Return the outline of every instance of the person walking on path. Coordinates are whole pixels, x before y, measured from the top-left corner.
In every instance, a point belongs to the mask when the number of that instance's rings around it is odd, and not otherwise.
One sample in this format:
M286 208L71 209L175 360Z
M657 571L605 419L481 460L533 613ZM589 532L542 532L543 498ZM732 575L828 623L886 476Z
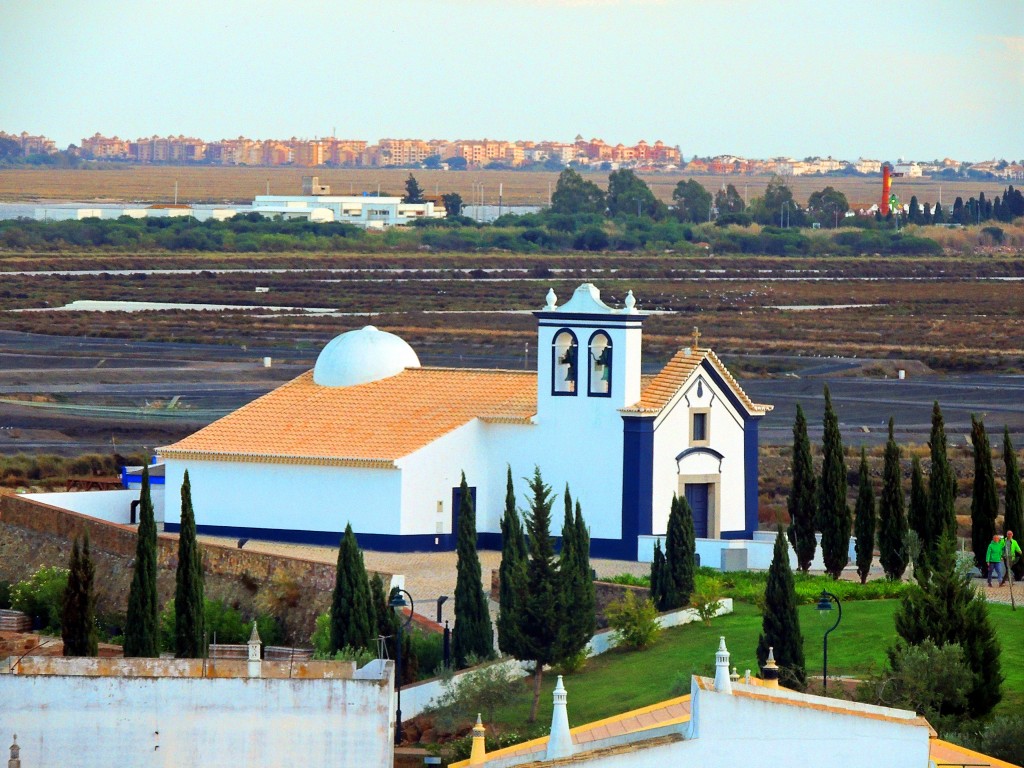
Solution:
M1003 555L1005 559L1005 563L1001 563L1005 568L1000 581L999 586L1004 586L1009 578L1011 569L1016 562L1022 557L1022 551L1020 545L1014 538L1013 531L1007 531L1005 539L1003 542Z
M992 541L988 546L986 554L987 578L987 587L993 587L992 581L993 575L997 575L1002 579L1003 573L1002 569L1003 563L1004 544L1000 535L995 534Z

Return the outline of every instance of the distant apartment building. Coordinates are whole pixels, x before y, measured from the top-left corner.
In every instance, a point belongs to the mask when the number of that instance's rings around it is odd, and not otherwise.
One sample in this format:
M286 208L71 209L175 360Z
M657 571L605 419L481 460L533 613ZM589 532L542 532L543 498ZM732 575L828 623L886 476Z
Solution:
M130 142L116 137L106 137L97 132L91 137L83 138L80 143L80 149L83 157L94 159L115 160L126 159L130 158Z
M45 136L39 135L31 135L24 131L19 134L10 134L0 131L0 137L17 142L20 147L23 156L27 156L37 154L55 154L58 150L54 141Z
M922 177L922 170L919 164L912 162L906 162L901 160L895 164L893 169L894 173L906 177Z
M881 161L870 159L859 158L857 162L853 164L853 168L859 173L866 174L876 174L881 173Z

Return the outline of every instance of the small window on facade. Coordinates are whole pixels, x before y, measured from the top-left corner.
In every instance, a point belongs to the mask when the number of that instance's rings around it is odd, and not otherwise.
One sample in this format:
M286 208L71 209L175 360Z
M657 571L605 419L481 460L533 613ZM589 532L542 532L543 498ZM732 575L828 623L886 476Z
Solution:
M575 336L570 330L562 330L555 335L552 347L552 390L553 394L568 395L575 395L577 391L578 373L578 344Z
M612 368L612 345L609 336L601 330L592 335L589 346L589 369L588 373L589 389L588 394L592 396L607 396L611 394Z
M707 412L698 412L693 414L692 429L692 439L694 442L707 440Z

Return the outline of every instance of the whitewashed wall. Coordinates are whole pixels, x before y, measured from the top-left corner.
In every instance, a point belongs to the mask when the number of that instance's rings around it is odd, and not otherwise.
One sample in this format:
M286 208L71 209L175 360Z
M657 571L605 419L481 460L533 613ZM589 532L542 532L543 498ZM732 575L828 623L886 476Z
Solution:
M189 473L197 525L212 525L318 531L341 531L349 521L358 532L389 534L398 533L401 485L401 472L397 470L287 464L274 464L166 459L165 466L167 499L180 499L180 489L185 469ZM167 522L180 522L180 509L171 503L167 511Z
M131 503L138 500L140 494L139 490L109 490L107 491L91 491L40 493L25 494L25 497L102 520L119 524L130 524ZM155 519L159 523L164 521L164 509L165 497L162 486L151 486L151 498L153 502ZM176 513L180 518L180 510Z
M8 739L17 732L23 768L109 768L116 765L137 768L177 768L184 765L217 768L298 766L315 767L391 768L393 761L392 733L393 711L389 685L376 681L336 679L243 679L48 676L0 674L0 722Z
M656 422L654 442L653 534L666 532L672 497L679 489L679 474L720 474L720 482L716 490L720 495L721 530L742 530L745 524L744 432L741 416L703 369L699 369L691 377L686 388L677 395ZM674 458L690 446L690 407L709 408L708 425L709 447L724 455L721 464L705 454L692 454L678 466ZM697 396L698 380L701 384L702 396Z

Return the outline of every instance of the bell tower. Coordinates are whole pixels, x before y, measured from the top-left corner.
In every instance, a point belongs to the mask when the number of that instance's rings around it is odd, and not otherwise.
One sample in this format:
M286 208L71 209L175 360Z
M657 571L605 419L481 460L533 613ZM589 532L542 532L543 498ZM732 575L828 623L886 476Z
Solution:
M617 409L636 403L640 395L641 327L646 316L638 311L631 291L625 296L623 309L616 309L604 303L597 288L589 283L579 286L567 303L559 306L553 289L548 291L544 310L534 313L538 320L538 420L542 423L556 422L566 418L577 420L588 415L610 414L618 418Z

